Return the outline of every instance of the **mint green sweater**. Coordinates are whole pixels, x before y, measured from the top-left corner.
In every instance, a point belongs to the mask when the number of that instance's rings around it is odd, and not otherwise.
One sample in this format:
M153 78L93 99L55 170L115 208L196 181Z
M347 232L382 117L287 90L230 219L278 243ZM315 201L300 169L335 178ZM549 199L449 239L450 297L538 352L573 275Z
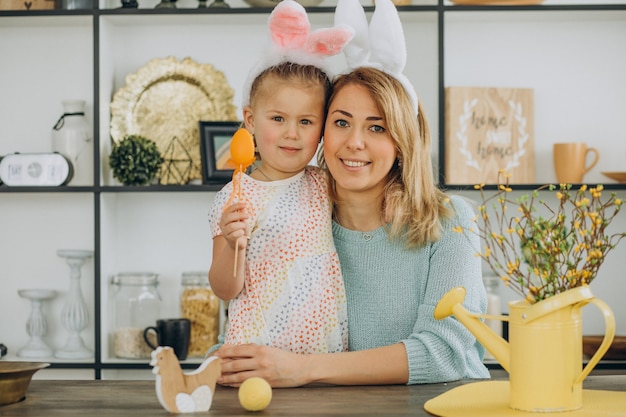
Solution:
M419 249L407 250L402 242L389 240L383 227L368 233L353 231L333 223L334 240L339 256L346 289L348 313L349 350L362 350L402 342L406 349L409 367L409 384L442 382L467 378L489 378L489 372L481 361L485 350L461 323L450 317L440 321L433 317L434 308L441 297L450 289L457 286L464 286L468 293L463 305L471 312L485 313L487 300L481 276L481 260L475 254L479 244L477 235L470 240L465 234L452 231L452 227L461 225L466 229L471 227L474 214L468 204L459 197L451 197L456 210L456 217L444 222L442 239Z

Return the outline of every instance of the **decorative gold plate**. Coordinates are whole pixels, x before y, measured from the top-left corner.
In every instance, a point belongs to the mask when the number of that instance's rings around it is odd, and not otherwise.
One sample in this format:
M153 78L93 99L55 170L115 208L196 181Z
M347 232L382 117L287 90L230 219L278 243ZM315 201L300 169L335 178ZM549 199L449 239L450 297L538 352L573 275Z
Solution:
M626 183L626 172L602 172L603 175L620 183Z
M134 73L127 75L126 84L114 94L111 104L110 135L115 144L128 135L139 135L155 141L164 159L160 175L160 184L184 184L194 179L201 179L202 168L198 124L199 120L222 121L236 120L236 108L233 103L234 93L223 73L209 64L200 64L187 57L181 61L173 57L153 59Z

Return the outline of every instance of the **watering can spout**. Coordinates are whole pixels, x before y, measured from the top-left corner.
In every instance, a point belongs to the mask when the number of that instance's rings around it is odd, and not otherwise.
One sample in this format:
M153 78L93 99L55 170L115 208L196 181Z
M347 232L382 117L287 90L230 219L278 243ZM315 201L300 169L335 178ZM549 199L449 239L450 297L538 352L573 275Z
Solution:
M444 295L438 303L434 311L434 318L441 320L453 314L476 338L494 357L507 372L510 372L510 351L509 344L499 335L494 332L480 320L481 316L470 312L461 305L466 295L466 290L462 287L456 287Z

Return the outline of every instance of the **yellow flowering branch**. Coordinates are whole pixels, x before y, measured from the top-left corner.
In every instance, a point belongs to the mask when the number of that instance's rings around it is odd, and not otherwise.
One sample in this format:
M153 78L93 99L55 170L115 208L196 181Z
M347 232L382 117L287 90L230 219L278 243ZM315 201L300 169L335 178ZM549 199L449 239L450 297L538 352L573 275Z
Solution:
M603 200L603 185L589 188L585 185L574 191L571 184L545 185L515 200L510 197L509 175L500 171L497 190L487 197L483 184L473 187L480 191L482 202L478 208L478 215L475 220L477 232L485 249L478 254L505 284L533 303L575 287L586 285L593 281L607 254L626 236L626 232L608 234L607 228L620 211L623 203L613 192ZM540 191L553 191L558 203L556 210L540 198ZM508 206L517 206L517 212L512 214L507 213ZM549 214L545 217L538 213L539 207ZM457 232L475 232L456 227Z

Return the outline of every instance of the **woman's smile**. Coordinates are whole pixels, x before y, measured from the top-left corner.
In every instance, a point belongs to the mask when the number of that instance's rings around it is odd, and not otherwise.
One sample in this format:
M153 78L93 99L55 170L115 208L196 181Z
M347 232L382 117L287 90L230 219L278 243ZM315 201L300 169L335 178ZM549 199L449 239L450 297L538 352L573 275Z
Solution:
M366 166L369 162L354 160L342 159L340 158L344 165L355 168Z

